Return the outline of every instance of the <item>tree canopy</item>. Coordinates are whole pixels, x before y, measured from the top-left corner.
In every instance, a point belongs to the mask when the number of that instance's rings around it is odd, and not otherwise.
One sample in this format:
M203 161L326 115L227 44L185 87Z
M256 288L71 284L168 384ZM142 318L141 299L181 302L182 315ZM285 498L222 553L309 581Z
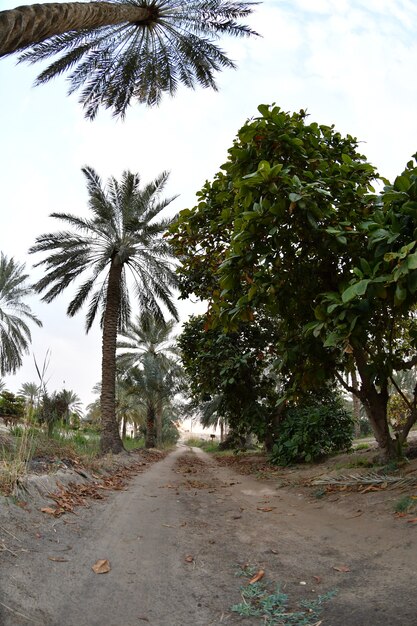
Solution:
M131 100L152 106L159 103L164 92L173 95L181 83L191 89L198 85L216 89L215 74L225 68L235 68L235 64L218 45L217 40L224 35L249 36L257 34L240 20L250 15L253 9L253 3L222 0L110 0L106 2L73 2L36 4L0 12L0 56L23 50L20 60L32 63L58 57L37 77L37 84L42 84L65 72L69 72L70 93L81 89L80 99L88 118L93 119L101 105L112 110L115 115L124 116Z
M259 116L244 124L229 152L227 161L211 183L207 182L198 195L198 205L182 212L171 231L171 241L181 259L180 280L183 297L192 293L208 301L211 323L233 331L243 319L252 324L261 310L280 320L280 335L276 343L276 367L288 380L287 391L293 394L320 385L332 377L358 395L365 407L381 449L388 456L394 453L395 446L389 431L387 419L388 386L395 370L408 369L415 363L414 325L417 284L416 224L414 218L416 203L416 170L413 162L391 186L358 151L358 141L350 135L344 137L331 126L308 123L305 111L289 115L276 106L260 105ZM352 360L359 373L361 385L356 391L346 385L340 373L352 366ZM386 184L381 194L375 192L375 182Z

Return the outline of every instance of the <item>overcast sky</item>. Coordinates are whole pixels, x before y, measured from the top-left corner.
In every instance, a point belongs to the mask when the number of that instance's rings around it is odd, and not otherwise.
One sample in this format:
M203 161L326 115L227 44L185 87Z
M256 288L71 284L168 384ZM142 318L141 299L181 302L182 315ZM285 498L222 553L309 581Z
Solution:
M360 149L378 168L381 174L393 179L417 149L417 3L413 0L264 0L248 23L263 36L257 39L224 40L221 45L238 64L238 71L226 71L218 77L219 92L180 89L175 99L166 98L159 108L131 107L124 122L114 120L108 112L101 112L93 123L86 121L76 96L67 97L64 77L46 86L32 88L37 66L16 65L13 57L0 60L0 177L2 226L0 230L0 251L25 264L32 279L40 278L39 270L31 269L35 259L26 252L39 234L59 229L59 222L48 217L54 210L86 215L86 192L81 167L89 164L105 179L111 175L119 177L125 168L140 173L145 183L166 169L171 171L167 195L180 194L172 207L173 212L194 206L196 192L218 171L237 132L247 118L256 115L258 105L275 103L288 111L308 109L311 121L335 125L340 132L354 135L363 142ZM100 379L101 339L98 327L85 336L83 313L74 318L66 317L65 310L73 291L69 290L50 305L42 304L37 296L30 300L31 308L43 321L43 329L33 328L32 352L41 364L47 350L52 351L48 374L50 391L66 388L75 390L85 404L92 401L91 388ZM8 388L16 393L23 382L37 380L31 353L17 375L6 378ZM202 308L192 303L181 303L182 319ZM31 2L0 0L1 10Z

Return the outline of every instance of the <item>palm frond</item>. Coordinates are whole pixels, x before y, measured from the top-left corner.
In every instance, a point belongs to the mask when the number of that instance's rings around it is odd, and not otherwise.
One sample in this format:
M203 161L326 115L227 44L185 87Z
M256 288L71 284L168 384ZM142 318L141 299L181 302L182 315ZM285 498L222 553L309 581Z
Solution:
M220 0L113 0L114 4L127 4L133 7L148 9L152 17L144 22L128 22L69 32L54 36L35 45L20 56L20 61L36 62L60 55L37 78L38 85L69 71L70 93L80 89L80 98L88 118L93 119L100 106L112 109L114 115L124 117L132 99L149 106L158 105L164 94L174 95L180 83L191 89L197 85L216 89L215 74L226 68L235 68L235 64L217 44L218 39L225 36L246 37L256 35L255 31L240 21L250 16L256 3L246 2L228 2Z

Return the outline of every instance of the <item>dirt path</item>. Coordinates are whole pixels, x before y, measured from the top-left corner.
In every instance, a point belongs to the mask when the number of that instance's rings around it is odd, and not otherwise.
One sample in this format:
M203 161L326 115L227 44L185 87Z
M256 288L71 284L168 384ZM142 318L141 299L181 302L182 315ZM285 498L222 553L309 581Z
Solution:
M222 468L200 450L180 446L176 451L132 480L127 490L111 494L108 499L77 510L77 516L67 515L57 520L21 512L21 528L15 523L0 528L4 549L1 553L0 626L36 624L47 626L207 626L214 624L263 624L259 617L244 618L230 611L231 606L242 601L239 588L248 581L236 576L237 568L246 564L266 571L265 580L278 582L293 601L338 589L337 594L324 607L319 623L325 626L415 626L417 622L417 598L413 590L417 567L417 527L394 519L388 514L375 517L372 510L357 512L275 487L274 483L238 475L226 468ZM99 559L109 559L111 572L101 575L95 574L90 567ZM23 533L25 515L30 517L33 529L28 533Z

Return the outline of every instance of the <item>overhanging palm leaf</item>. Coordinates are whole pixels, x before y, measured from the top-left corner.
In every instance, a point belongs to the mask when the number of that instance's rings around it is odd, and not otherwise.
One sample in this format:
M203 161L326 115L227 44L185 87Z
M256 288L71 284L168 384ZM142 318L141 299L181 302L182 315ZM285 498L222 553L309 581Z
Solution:
M215 74L225 68L235 68L235 64L216 43L222 35L249 36L257 33L239 21L251 15L255 3L220 0L112 0L104 2L68 3L59 11L59 5L36 5L0 12L0 56L31 46L19 59L33 63L61 55L38 76L37 83L41 84L62 73L69 71L70 93L81 89L81 101L89 118L94 119L100 105L113 109L114 114L124 116L132 99L151 106L159 103L164 93L175 94L179 83L191 88L199 85L216 89ZM26 25L26 32L18 33L22 23Z
M127 328L131 307L127 269L129 269L139 307L150 312L159 320L163 319L162 304L177 319L177 311L173 301L173 289L177 285L171 249L162 236L172 220L159 219L159 213L165 209L172 199L160 200L168 175L164 172L153 182L141 189L139 175L125 172L120 182L113 178L109 179L107 187L103 186L97 174L92 168L86 167L83 171L87 181L91 217L86 219L63 213L53 213L52 217L62 220L73 228L63 232L49 233L38 237L30 252L41 252L49 254L35 265L45 267L45 275L33 286L37 292L44 292L43 300L50 302L81 276L86 275L85 279L78 287L67 308L67 314L72 317L88 302L86 325L87 333L99 313L103 332L102 383L101 408L103 425L101 447L103 452L111 451L116 452L122 448L115 418L115 364L117 331L122 332Z

